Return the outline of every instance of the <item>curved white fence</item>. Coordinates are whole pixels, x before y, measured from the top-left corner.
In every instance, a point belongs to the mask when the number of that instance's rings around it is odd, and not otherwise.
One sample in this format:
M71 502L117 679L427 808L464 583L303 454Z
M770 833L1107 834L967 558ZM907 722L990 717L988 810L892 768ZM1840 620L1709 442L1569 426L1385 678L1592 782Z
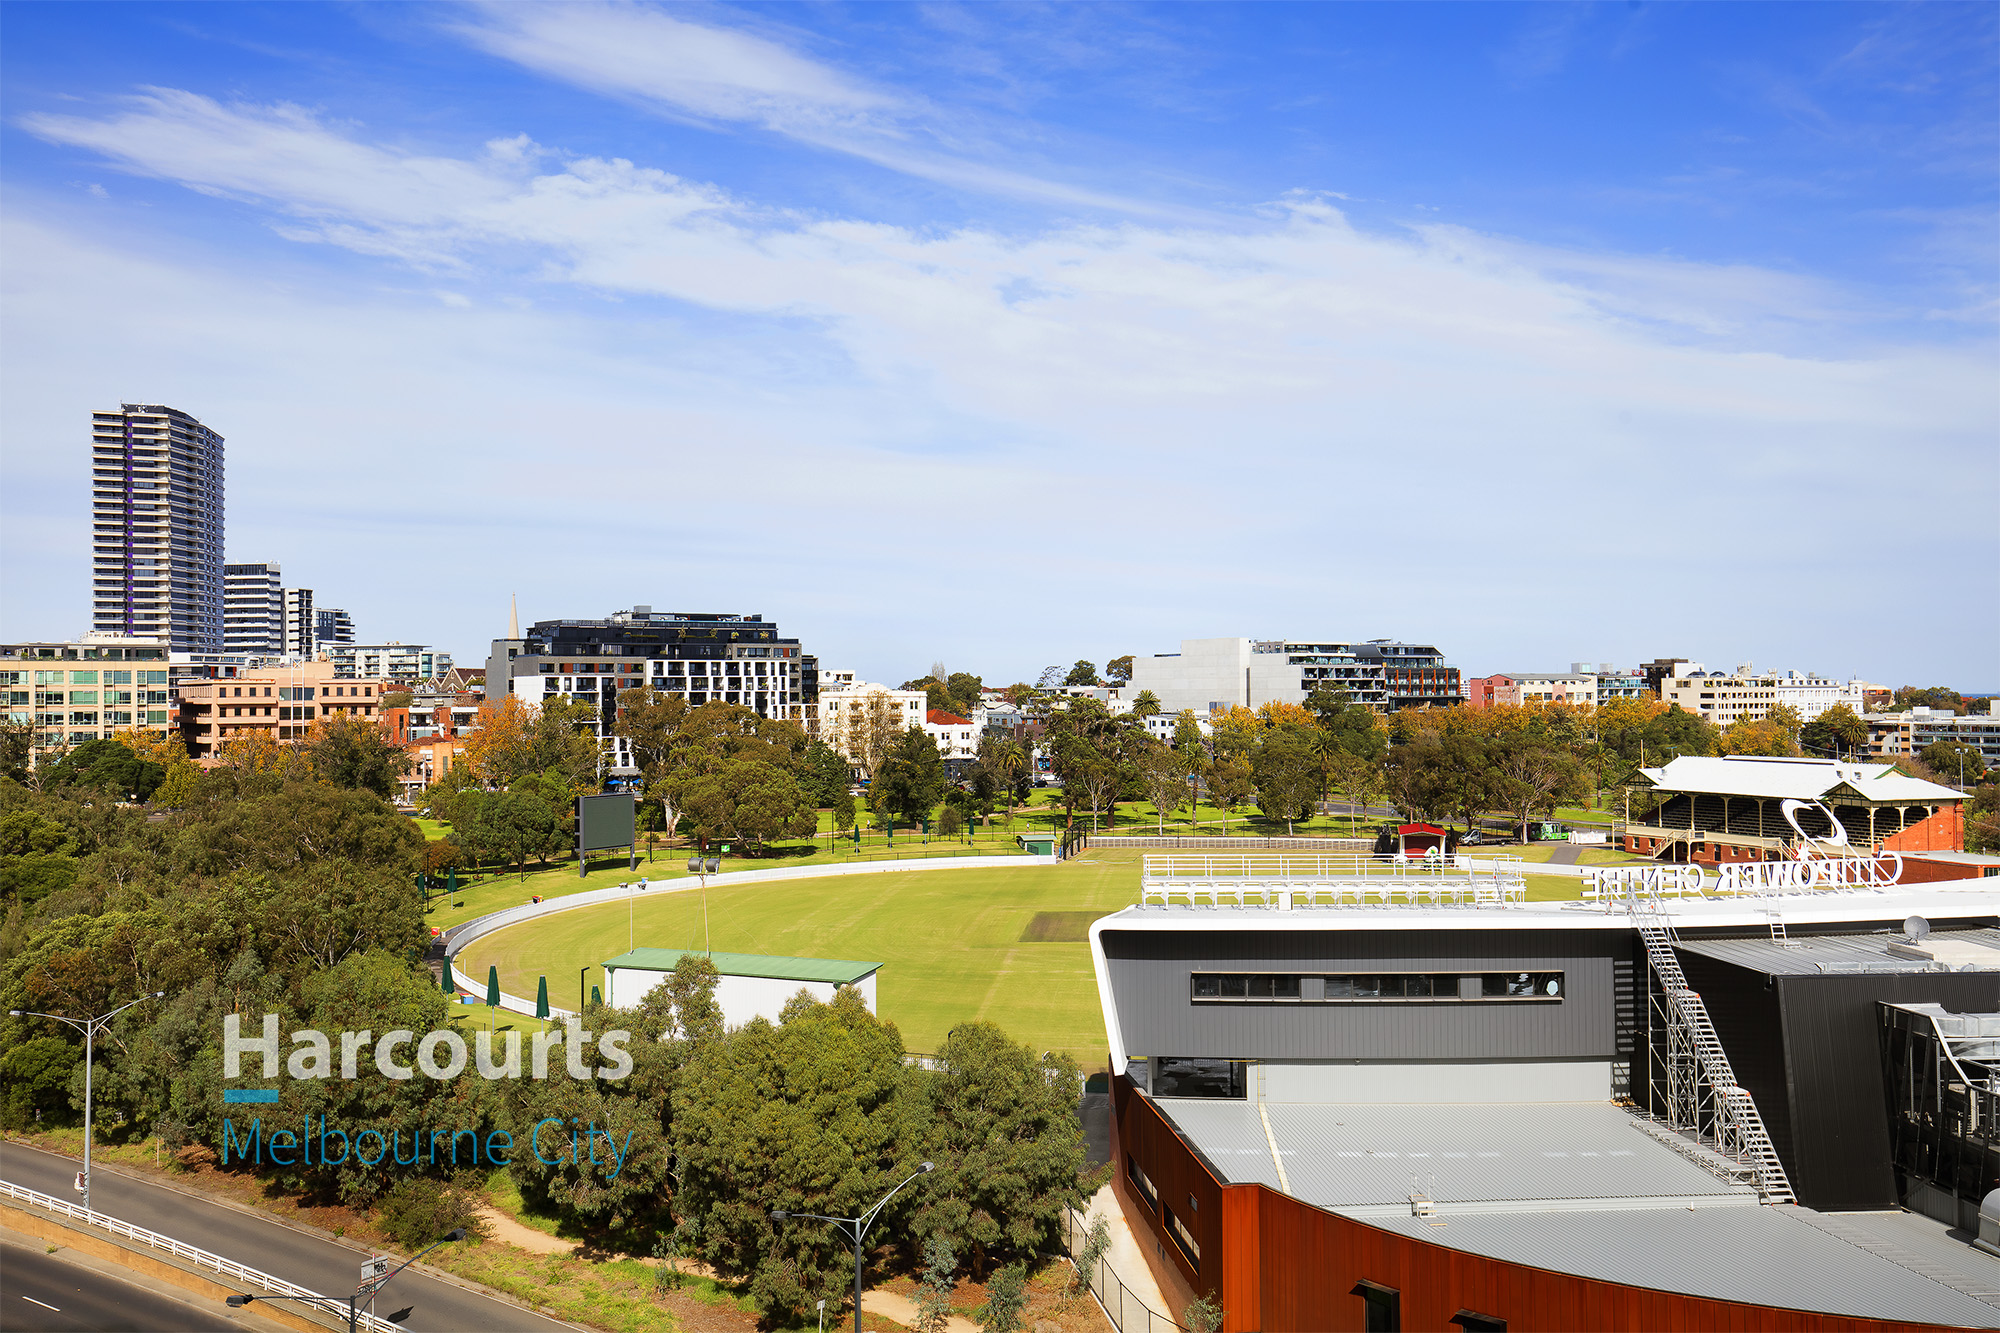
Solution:
M470 993L483 994L485 979L458 978L452 966L457 955L471 943L498 930L565 911L586 907L696 889L702 885L699 877L690 876L639 885L640 880L500 910L454 928L446 935L445 981L460 984ZM728 887L779 880L917 871L1056 866L1060 860L1051 856L973 856L789 867L723 873L707 877L708 887ZM499 1008L530 1017L535 1013L535 1001L501 991ZM576 1011L550 1005L550 1018L561 1019L576 1016Z
M1 1180L0 1197L23 1203L186 1260L242 1285L251 1295L288 1297L310 1304L345 1321L349 1312L346 1296L327 1296L114 1217ZM361 1310L356 1311L356 1326L377 1333L400 1333L400 1326Z

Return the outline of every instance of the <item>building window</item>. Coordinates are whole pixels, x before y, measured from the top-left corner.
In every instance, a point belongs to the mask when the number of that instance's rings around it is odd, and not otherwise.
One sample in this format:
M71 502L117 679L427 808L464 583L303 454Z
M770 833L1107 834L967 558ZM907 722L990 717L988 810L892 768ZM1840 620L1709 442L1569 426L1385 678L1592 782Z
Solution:
M1400 1296L1398 1290L1365 1280L1352 1287L1352 1294L1360 1297L1363 1303L1363 1328L1369 1333L1400 1333Z
M1157 1190L1145 1172L1131 1155L1127 1154L1128 1176L1145 1200L1149 1207L1158 1208Z
M1447 973L1306 974L1191 973L1190 1001L1197 1004L1263 1003L1305 1003L1560 1002L1566 986L1564 973L1555 970L1473 974Z
M1449 1322L1468 1333L1506 1333L1508 1325L1506 1319L1462 1309L1451 1318Z
M1190 1264L1198 1270L1200 1266L1200 1248L1192 1234L1170 1207L1163 1209L1164 1216L1169 1234Z
M1156 1061L1152 1082L1153 1095L1162 1097L1245 1099L1247 1086L1247 1065L1246 1061L1195 1057L1162 1057Z

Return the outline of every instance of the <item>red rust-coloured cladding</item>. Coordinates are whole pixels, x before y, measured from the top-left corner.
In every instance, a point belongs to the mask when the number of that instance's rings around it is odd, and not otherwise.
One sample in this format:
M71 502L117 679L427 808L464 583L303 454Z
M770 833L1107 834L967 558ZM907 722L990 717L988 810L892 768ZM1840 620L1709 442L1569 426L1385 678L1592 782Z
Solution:
M1225 1313L1223 1333L1297 1333L1363 1329L1364 1302L1355 1289L1365 1280L1399 1292L1401 1327L1414 1330L1451 1330L1453 1317L1466 1310L1507 1319L1508 1327L1558 1333L1639 1330L1649 1333L1782 1333L1882 1333L1938 1327L1800 1311L1711 1299L1620 1284L1513 1263L1406 1237L1317 1208L1259 1184L1223 1185L1160 1112L1121 1075L1113 1080L1113 1156L1126 1198L1143 1202L1143 1192L1129 1174L1128 1156L1153 1182L1159 1202L1136 1210L1147 1215L1154 1242L1193 1291L1213 1294ZM1191 1217L1174 1207L1200 1246L1200 1263L1191 1262L1168 1228L1163 1209L1193 1197Z

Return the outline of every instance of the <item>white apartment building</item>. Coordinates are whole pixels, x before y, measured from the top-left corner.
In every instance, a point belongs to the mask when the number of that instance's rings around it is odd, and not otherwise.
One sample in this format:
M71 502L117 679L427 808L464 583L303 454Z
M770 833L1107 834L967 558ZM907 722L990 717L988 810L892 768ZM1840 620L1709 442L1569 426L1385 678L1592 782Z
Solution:
M224 511L224 439L191 416L168 406L126 403L118 410L92 413L93 631L161 638L176 652L221 652L225 644Z
M224 652L234 655L255 656L277 656L283 652L284 592L281 579L281 567L275 563L231 563L225 565L225 619Z
M1405 707L1454 706L1463 699L1459 669L1444 663L1438 648L1383 639L1357 643L1308 643L1240 638L1182 640L1179 653L1134 658L1133 676L1121 691L1128 699L1150 689L1167 714L1189 709L1202 716L1238 705L1254 709L1271 702L1302 704L1312 691L1323 688L1345 691L1357 701L1384 711Z
M418 644L407 645L392 641L387 644L322 646L325 656L333 662L335 679L391 680L411 683L432 680L452 669L453 662L451 654Z
M972 719L959 716L944 710L930 709L925 712L923 728L936 744L949 772L955 776L975 759L980 731Z
M1599 677L1594 673L1571 673L1523 672L1503 672L1504 682L1496 685L1492 700L1498 704L1518 705L1531 702L1557 703L1576 707L1593 707L1597 702Z
M1733 674L1695 670L1689 674L1662 680L1661 701L1676 704L1716 725L1724 727L1736 722L1761 720L1778 706L1793 708L1802 721L1810 721L1837 704L1846 704L1858 715L1864 711L1864 682L1856 678L1843 682L1799 672L1754 674L1751 663L1742 663Z
M314 603L314 590L309 588L290 588L282 590L281 651L287 657L310 658L315 654L317 624Z
M852 671L822 672L817 705L817 717L808 730L858 767L861 748L871 726L884 725L899 732L912 727L927 728L928 697L925 691L898 689L857 679ZM824 683L830 679L841 682L831 689Z
M1989 714L1957 715L1949 710L1918 706L1904 711L1866 715L1870 753L1888 759L1915 756L1939 740L1953 740L1979 751L1988 768L2000 767L2000 716ZM1957 773L1938 775L1948 781L1957 782Z

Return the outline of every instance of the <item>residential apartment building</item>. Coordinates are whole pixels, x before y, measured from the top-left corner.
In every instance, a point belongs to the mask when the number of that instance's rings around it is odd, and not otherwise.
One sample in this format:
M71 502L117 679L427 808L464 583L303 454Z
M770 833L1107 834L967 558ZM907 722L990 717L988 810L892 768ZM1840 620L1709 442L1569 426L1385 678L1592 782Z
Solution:
M397 642L383 644L361 645L321 642L319 652L334 664L336 677L344 679L381 679L412 683L435 679L452 670L452 655L422 644L405 645Z
M245 656L278 656L284 652L284 595L280 565L273 563L231 563L224 566L225 604L223 652Z
M1555 703L1577 707L1588 707L1596 705L1598 677L1594 674L1533 672L1503 672L1467 684L1467 701L1470 706L1519 705L1530 703Z
M167 647L157 640L108 633L87 635L73 642L38 642L0 646L0 695L4 695L9 725L33 727L32 756L36 764L84 742L107 738L121 730L134 728L166 734L171 724Z
M249 733L261 733L280 743L304 741L316 720L343 715L373 723L380 722L380 697L388 687L382 682L336 678L332 662L315 661L249 669L232 678L186 682L179 687L178 728L190 758L207 768L216 765L230 740Z
M1799 672L1754 674L1751 663L1742 663L1733 674L1704 672L1696 663L1688 674L1663 680L1659 697L1722 727L1736 722L1760 720L1781 705L1794 710L1802 721L1810 721L1837 704L1844 704L1858 714L1864 712L1864 683L1857 678L1843 682Z
M1864 719L1869 729L1869 750L1872 755L1891 759L1916 756L1933 744L1950 739L1978 750L1988 768L2000 767L2000 718L1990 714L1958 715L1948 710L1917 706L1902 712L1866 714ZM1957 782L1957 772L1938 774L1941 779Z
M902 690L857 679L854 672L833 673L844 683L840 689L822 690L818 696L815 720L808 731L847 759L859 775L868 769L866 750L886 744L887 739L912 727L925 727L928 711L928 695L924 690Z
M92 413L93 631L161 638L174 651L221 651L225 645L224 506L224 439L189 414L164 405L127 404L117 410Z
M315 646L318 651L326 651L330 648L354 645L356 637L353 621L345 609L320 607L315 606L313 613Z
M797 638L781 638L777 626L758 615L656 612L648 605L637 605L602 619L538 621L522 637L493 640L485 668L487 699L496 702L509 693L533 705L557 696L589 703L597 709L596 733L609 744L612 776L631 779L638 771L614 727L618 691L642 687L682 695L692 704L724 702L750 708L762 716L806 723L808 711L819 697L817 658L804 654Z
M290 588L283 591L281 638L281 649L284 657L309 658L315 654L316 636L316 614L314 604L314 590L307 588Z
M1191 709L1202 716L1238 705L1254 709L1272 702L1303 704L1309 693L1322 688L1346 691L1356 700L1384 712L1406 707L1453 706L1464 700L1459 668L1446 664L1437 647L1381 639L1358 643L1315 643L1239 638L1184 640L1178 653L1134 658L1133 676L1120 692L1129 699L1149 689L1167 714Z

